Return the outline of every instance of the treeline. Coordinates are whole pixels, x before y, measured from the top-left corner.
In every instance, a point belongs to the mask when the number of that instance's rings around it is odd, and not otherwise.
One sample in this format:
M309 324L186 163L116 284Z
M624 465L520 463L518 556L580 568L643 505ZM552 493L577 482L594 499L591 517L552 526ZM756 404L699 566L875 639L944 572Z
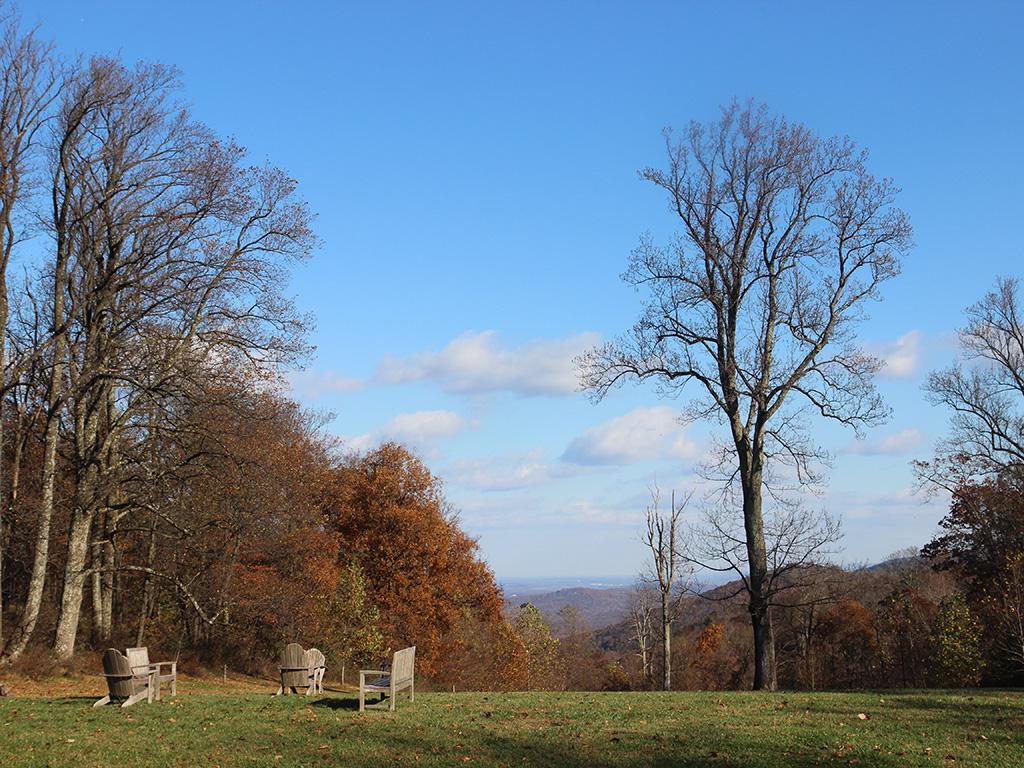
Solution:
M197 121L180 100L177 72L171 67L99 57L67 62L49 44L8 16L0 30L0 359L0 664L43 658L71 661L77 649L145 643L187 657L255 672L272 664L283 642L299 641L325 650L333 670L378 660L390 647L418 646L418 672L439 682L482 688L522 684L524 648L503 616L500 591L443 496L440 482L408 450L389 444L363 455L346 454L321 428L320 420L283 396L284 371L307 354L307 320L282 292L291 265L308 257L317 245L311 215L288 174L270 164L252 164L243 148Z
M850 569L821 565L810 566L794 578L773 613L780 688L795 690L996 686L1020 686L1024 679L1024 487L1003 480L961 490L942 524L944 532L920 551L910 548L875 566ZM659 595L655 589L641 585L635 590L628 618L617 624L595 630L586 626L575 609L568 606L554 616L542 616L531 604L519 608L516 618L518 632L531 647L531 686L546 689L651 690L662 688L664 663L657 618ZM748 690L753 681L753 659L749 636L749 617L740 587L734 583L681 598L672 632L671 687L678 690Z

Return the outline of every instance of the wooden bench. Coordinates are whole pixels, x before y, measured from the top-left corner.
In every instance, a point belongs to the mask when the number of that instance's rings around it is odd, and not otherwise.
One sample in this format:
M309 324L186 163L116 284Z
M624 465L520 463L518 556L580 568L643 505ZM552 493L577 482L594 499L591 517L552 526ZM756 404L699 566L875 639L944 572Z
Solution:
M359 701L359 711L363 712L365 708L365 697L367 692L379 692L382 698L386 693L389 698L389 707L391 711L395 711L396 701L396 693L405 688L410 688L410 702L415 700L414 689L414 678L415 646L394 652L393 659L389 669L375 670L360 670Z

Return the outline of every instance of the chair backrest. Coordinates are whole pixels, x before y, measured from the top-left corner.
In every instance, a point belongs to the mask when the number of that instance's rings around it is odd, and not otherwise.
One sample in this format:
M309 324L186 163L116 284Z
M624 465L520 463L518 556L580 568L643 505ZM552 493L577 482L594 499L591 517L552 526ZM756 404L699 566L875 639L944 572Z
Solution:
M318 649L312 648L307 651L307 659L308 667L311 671L325 667L325 655Z
M111 699L126 699L133 695L134 689L132 668L128 658L116 649L106 649L102 659L104 673Z
M396 685L400 684L413 678L414 672L415 651L417 647L413 646L395 652L393 659L391 671L392 679Z
M280 663L283 687L296 687L309 685L309 666L306 651L298 643L289 643L283 650L280 657Z
M148 652L148 647L134 647L127 649L126 655L129 663L133 671L137 673L147 671L150 664Z

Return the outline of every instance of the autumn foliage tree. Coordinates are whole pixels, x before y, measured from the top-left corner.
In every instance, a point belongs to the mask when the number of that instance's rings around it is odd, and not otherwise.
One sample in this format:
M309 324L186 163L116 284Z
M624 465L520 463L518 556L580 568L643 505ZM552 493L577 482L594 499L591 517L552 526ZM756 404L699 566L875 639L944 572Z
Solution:
M477 633L490 637L497 645L503 622L501 594L487 565L479 558L477 543L459 528L455 514L443 494L442 484L416 456L399 444L387 443L364 454L351 457L335 470L323 502L328 525L340 538L339 558L360 564L369 598L380 612L380 625L386 646L396 649L410 645L417 646L417 667L424 675L446 683L458 682L460 671L453 661L462 657Z

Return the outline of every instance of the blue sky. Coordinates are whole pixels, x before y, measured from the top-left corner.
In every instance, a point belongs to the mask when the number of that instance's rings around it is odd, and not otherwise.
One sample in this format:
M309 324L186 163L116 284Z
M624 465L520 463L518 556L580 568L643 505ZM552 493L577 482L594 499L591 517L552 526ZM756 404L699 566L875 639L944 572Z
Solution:
M982 295L997 274L1022 274L1018 183L1023 168L1021 5L1010 3L505 3L127 2L38 0L21 10L66 52L105 53L178 65L184 73L185 94L200 119L292 172L315 212L324 247L295 274L291 290L318 319L316 359L293 379L295 394L310 406L337 414L329 428L359 448L388 437L408 441L447 482L447 491L499 577L631 574L643 565L637 533L650 483L686 489L711 428L673 424L680 403L659 401L649 389L625 388L595 407L574 391L572 354L628 328L639 310L639 298L617 279L641 232L667 237L674 225L657 190L637 180L636 169L661 161L661 128L710 118L732 97L754 98L824 134L845 133L872 151L872 170L895 179L914 224L916 247L861 331L864 344L891 361L879 383L894 416L860 444L848 433L822 426L819 440L836 455L829 488L816 503L844 517L844 561L869 561L929 539L943 508L913 495L910 466L944 431L945 415L924 403L920 387L926 372L952 360L962 308Z

